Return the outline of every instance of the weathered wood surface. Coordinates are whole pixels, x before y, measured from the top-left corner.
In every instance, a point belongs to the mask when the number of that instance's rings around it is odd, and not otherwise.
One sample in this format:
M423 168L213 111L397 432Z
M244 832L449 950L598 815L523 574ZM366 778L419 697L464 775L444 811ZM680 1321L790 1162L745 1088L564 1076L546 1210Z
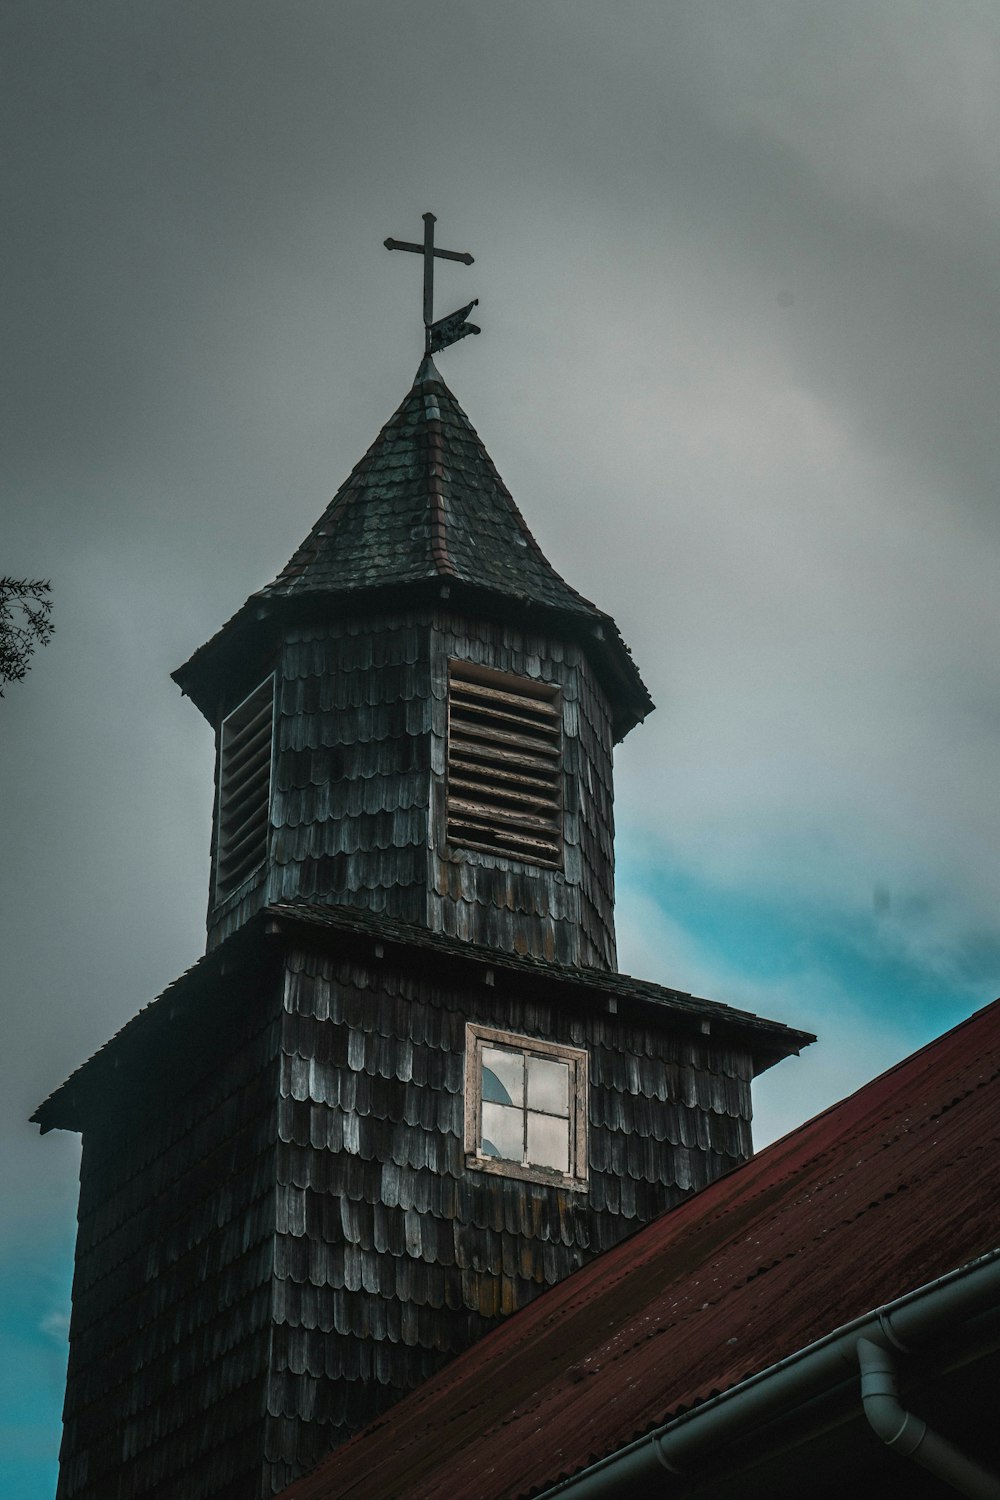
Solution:
M275 1361L269 1381L266 1450L271 1487L276 1491L352 1430L486 1331L496 1320L749 1154L750 1055L741 1049L585 1008L574 1014L555 1001L523 998L522 987L497 973L494 985L458 986L418 977L390 959L337 959L301 948L288 958L278 1117L278 1213L275 1261ZM464 1165L464 1079L466 1024L470 1020L587 1049L590 1061L589 1188L581 1192L479 1172Z
M508 619L522 627L574 640L586 653L611 703L616 742L652 710L651 700L612 619L565 582L543 555L468 418L438 376L425 371L276 579L257 594L173 676L215 725L219 701L248 659L258 657L273 638L275 622L294 628L347 612L356 617L384 606L387 599L396 610L431 605L446 589L468 601L470 615Z
M612 771L612 729L608 704L580 648L552 637L442 611L437 618L431 662L431 683L434 700L432 724L432 825L436 851L431 866L428 919L430 930L551 961L616 968L613 916L614 886ZM561 868L550 869L478 848L465 847L447 839L448 661L457 660L558 687L561 728ZM539 840L539 859L549 847Z
M272 1492L514 1308L747 1155L754 1047L790 1049L779 1028L612 974L555 970L428 937L408 941L391 921L313 909L274 911L279 930L268 940L244 932L166 993L39 1112L44 1123L85 1127L80 1226L60 1500L239 1500ZM468 1021L586 1049L589 1057L589 1180L586 1192L488 1174L466 1167L463 1123L465 1030Z
M474 942L566 964L615 968L612 772L612 726L607 701L579 647L514 627L441 610L342 621L289 633L280 652L269 849L266 868L209 913L209 943L215 946L269 902L306 899L371 911ZM456 659L550 685L559 693L560 740L547 759L558 772L559 860L554 860L550 818L526 809L514 838L527 859L472 845L491 825L471 801L458 795L452 839L448 840L448 662ZM519 768L524 758L507 748L500 753Z
M57 1500L129 1500L138 1496L169 1500L244 1500L259 1493L262 1444L260 1417L267 1374L272 1313L276 1167L274 1129L280 1030L272 984L270 1005L245 982L243 1005L226 1037L209 1041L197 1017L187 1020L191 1055L165 1078L156 1055L148 1058L148 1100L138 1111L109 1108L85 1133L62 1454Z
M492 675L480 666L454 658L449 661L445 839L448 849L476 848L561 869L563 849L562 786L563 782L562 709L559 687L526 676ZM546 696L526 697L529 688Z

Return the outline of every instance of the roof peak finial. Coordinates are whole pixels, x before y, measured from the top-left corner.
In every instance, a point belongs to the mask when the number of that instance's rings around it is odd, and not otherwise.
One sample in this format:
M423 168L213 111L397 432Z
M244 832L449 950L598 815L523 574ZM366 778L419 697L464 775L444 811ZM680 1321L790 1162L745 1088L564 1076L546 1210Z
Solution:
M474 257L466 252L456 252L437 248L434 244L434 225L437 217L430 212L423 214L424 228L424 243L402 242L390 237L383 242L389 250L401 250L421 254L424 259L423 300L423 317L425 328L425 355L429 356L470 334L478 334L482 331L478 326L466 321L469 313L479 302L475 299L464 307L435 322L433 316L433 265L435 257L459 261L467 265L474 264Z
M430 354L425 354L418 369L413 382L414 386L421 384L426 381L436 381L442 383L442 378L434 363Z

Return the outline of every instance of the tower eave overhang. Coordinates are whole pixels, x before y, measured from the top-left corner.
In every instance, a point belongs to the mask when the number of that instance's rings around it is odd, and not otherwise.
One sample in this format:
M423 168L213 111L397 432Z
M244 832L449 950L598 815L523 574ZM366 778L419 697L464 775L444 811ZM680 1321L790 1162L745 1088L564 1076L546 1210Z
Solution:
M533 994L546 1003L570 1008L614 1002L622 1016L641 1015L645 1024L695 1033L747 1049L755 1076L816 1040L812 1034L717 1002L624 974L575 965L560 965L449 937L365 911L310 902L282 902L266 907L224 942L200 959L84 1063L36 1109L30 1119L45 1133L53 1129L81 1132L97 1121L107 1122L118 1109L152 1108L158 1091L176 1089L203 1053L206 1036L224 1036L247 1001L248 983L261 983L278 963L285 945L303 943L348 954L401 959L410 971L458 978L462 984L482 985L486 970L494 971L494 984L511 984L519 994Z
M575 642L586 656L611 703L615 742L621 741L655 706L613 618L588 605L587 609L558 606L451 577L434 574L336 590L290 588L284 593L271 588L251 596L236 614L171 676L210 722L214 724L221 688L234 668L249 655L261 654L274 647L284 629L316 625L348 615L361 618L387 610L444 608L554 634Z

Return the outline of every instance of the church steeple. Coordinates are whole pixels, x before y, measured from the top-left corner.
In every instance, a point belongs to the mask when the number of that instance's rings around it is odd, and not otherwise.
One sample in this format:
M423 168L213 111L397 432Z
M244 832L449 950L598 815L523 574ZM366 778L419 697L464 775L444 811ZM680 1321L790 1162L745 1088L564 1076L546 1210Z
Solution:
M59 1499L232 1500L276 1495L329 1450L531 1298L750 1154L750 1079L810 1039L772 1022L614 972L612 746L653 706L612 620L568 586L543 556L472 427L428 357L405 399L287 565L174 675L217 731L217 779L207 954L40 1106L35 1121L85 1134ZM424 315L431 349L457 333Z
M211 946L270 901L302 900L376 910L435 931L557 961L614 968L611 754L613 745L653 707L613 620L566 583L544 556L467 416L427 355L407 395L284 568L174 675L217 730L219 770L209 920Z

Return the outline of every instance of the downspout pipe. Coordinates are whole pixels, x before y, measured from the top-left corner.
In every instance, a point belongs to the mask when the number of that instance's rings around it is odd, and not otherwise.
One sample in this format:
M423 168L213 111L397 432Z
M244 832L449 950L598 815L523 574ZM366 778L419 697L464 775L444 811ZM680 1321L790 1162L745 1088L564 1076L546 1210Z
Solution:
M959 1493L977 1500L1000 1500L1000 1480L903 1406L899 1397L896 1364L892 1351L862 1336L856 1344L861 1376L861 1393L865 1415L876 1435L898 1454L923 1466Z
M968 1265L855 1320L756 1375L542 1492L535 1500L598 1500L631 1493L631 1488L660 1482L670 1494L669 1474L681 1479L725 1446L739 1443L758 1429L858 1379L858 1342L862 1337L878 1347L891 1346L902 1351L916 1350L972 1320L1000 1312L1000 1247ZM996 1336L995 1320L987 1316L988 1329L970 1327L968 1335L983 1347ZM994 1488L974 1493L1000 1500L1000 1483L988 1476Z

